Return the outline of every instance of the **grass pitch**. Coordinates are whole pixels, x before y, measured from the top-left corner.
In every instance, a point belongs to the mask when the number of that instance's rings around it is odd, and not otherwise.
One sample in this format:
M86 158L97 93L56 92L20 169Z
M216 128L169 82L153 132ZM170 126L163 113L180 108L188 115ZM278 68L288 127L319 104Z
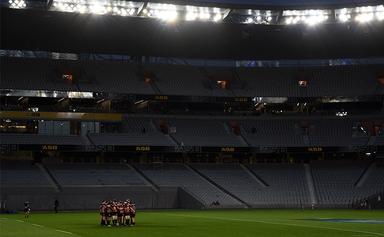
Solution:
M185 210L137 211L137 225L133 227L103 227L99 225L99 215L95 212L71 212L55 214L45 213L32 213L29 219L24 219L23 214L0 215L0 237L121 237L125 236L144 237L190 237L213 237L217 236L224 237L252 237L256 236L267 237L375 237L384 236L384 211L338 210L260 210L254 209L252 210L207 210L203 211ZM326 222L327 218L332 222ZM354 220L359 220L357 224Z

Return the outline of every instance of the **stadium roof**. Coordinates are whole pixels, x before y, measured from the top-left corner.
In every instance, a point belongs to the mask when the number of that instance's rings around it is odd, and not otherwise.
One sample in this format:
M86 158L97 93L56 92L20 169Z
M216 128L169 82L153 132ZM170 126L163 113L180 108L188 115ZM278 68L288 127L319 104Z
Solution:
M382 3L382 0L173 0L169 1L159 0L152 0L148 2L164 2L183 3L203 5L206 4L232 5L257 6L317 6L324 6L329 5L327 6L344 5L344 6L351 5L361 5L374 4L378 4Z
M0 0L2 25L1 48L17 50L39 50L55 52L125 54L137 56L148 56L229 59L273 59L348 58L382 57L384 52L383 39L384 6L382 0L338 0L337 4L344 2L351 4L359 2L358 6L329 6L329 8L313 8L280 6L273 9L263 5L264 9L248 8L243 5L232 5L235 7L206 7L183 5L188 4L218 1L222 4L234 0L195 0L191 1L179 0L157 0L167 4L159 4L143 1L57 0L46 1L10 0L4 5L4 0ZM267 3L268 0L239 0L235 4L249 2L255 4ZM336 0L310 0L306 3L314 4L329 2ZM304 0L287 1L276 0L268 2L275 4L281 2L300 3ZM378 3L382 5L362 6L362 4ZM35 4L44 2L43 7Z

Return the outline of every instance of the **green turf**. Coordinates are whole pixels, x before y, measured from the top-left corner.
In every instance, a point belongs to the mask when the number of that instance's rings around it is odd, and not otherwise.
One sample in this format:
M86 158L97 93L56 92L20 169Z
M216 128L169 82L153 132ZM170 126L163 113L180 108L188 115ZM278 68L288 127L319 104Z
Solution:
M151 237L155 236L168 237L178 236L209 237L219 236L244 237L264 236L279 237L365 237L384 236L384 224L352 223L334 223L322 222L309 219L324 218L340 218L384 220L384 211L336 210L318 210L314 211L308 210L304 211L298 210L257 210L212 210L204 211L178 210L156 211L139 211L137 215L137 227L102 227L98 225L99 215L93 212L82 212L51 214L47 213L33 213L29 219L25 220L22 214L6 215L0 215L0 237L7 237L77 237L121 237L125 236L144 237Z

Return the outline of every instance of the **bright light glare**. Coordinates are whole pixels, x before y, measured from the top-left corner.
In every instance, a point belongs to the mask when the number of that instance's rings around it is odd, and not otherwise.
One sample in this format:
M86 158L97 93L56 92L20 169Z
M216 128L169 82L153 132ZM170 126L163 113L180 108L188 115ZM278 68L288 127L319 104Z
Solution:
M9 0L9 6L10 8L21 9L26 7L26 4L24 0Z
M107 11L105 7L100 3L96 2L94 2L90 7L90 11L95 14L105 14Z
M220 13L216 13L213 18L214 21L216 22L221 20L222 19L222 15Z
M157 18L164 21L171 22L177 20L178 16L178 12L176 6L171 4L156 4L153 8L150 4L148 11L147 9L144 9L147 16Z
M138 9L143 3L137 3L122 1L93 0L53 0L53 7L55 10L67 12L73 12L93 14L107 14L125 16L132 16L136 14Z
M384 5L379 5L377 6L369 6L359 7L355 8L355 12L356 14L354 19L359 22L362 23L367 23L372 21L376 19L380 21L384 20Z
M329 17L329 11L325 10L318 10L312 9L310 10L289 10L283 11L283 16L285 16L285 23L288 24L292 24L303 23L307 24L311 26L319 24L326 21Z
M384 5L380 5L376 7L376 18L381 21L384 20Z
M355 18L355 20L362 23L366 23L372 21L374 18L374 14L372 13L361 13L363 14L358 14Z
M249 24L254 23L254 21L252 17L248 17L245 21L245 23Z
M344 8L339 11L338 19L342 22L346 22L350 20L351 18L350 10L346 8Z
M144 2L134 2L122 0L53 0L53 2L51 10L56 11L85 13L92 14L106 14L124 16L136 16L156 18L163 21L172 22L180 18L187 21L204 21L219 22L226 18L229 13L231 19L238 21L236 17L240 17L240 22L248 24L262 24L281 23L289 25L292 24L305 24L312 26L327 22L334 11L335 19L339 22L346 22L355 21L361 23L367 23L375 20L380 21L384 21L384 5L355 7L356 8L345 8L332 10L328 9L289 10L282 10L282 21L280 21L280 12L272 10L240 9L234 9L234 13L230 13L230 9L221 8L170 4L147 2L143 10ZM8 0L9 8L25 8L27 0ZM236 13L237 11L242 13Z
M188 21L193 21L197 19L198 15L196 13L192 12L188 12L186 15L185 19Z
M189 21L194 21L198 20L203 21L212 21L216 22L221 21L225 17L225 13L227 9L216 8L204 7L193 6L185 5L187 6L169 4L149 3L147 6L148 12L147 16L167 21L172 21L176 20L180 15L183 20Z

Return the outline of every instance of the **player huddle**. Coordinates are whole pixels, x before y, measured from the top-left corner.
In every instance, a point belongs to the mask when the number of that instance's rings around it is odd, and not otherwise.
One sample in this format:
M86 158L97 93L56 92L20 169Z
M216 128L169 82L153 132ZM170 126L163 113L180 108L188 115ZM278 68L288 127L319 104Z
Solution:
M107 201L105 200L101 202L99 210L100 210L101 220L101 225L110 227L111 225L118 226L133 226L135 225L135 221L136 209L135 204L129 200L123 201Z

